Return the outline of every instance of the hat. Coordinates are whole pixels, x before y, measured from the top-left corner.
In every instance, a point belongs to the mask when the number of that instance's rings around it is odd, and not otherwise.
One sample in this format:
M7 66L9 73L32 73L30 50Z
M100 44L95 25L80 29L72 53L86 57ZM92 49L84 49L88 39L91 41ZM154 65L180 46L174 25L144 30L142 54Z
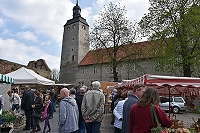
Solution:
M85 93L86 89L85 91L85 88L81 87L80 90L81 93Z

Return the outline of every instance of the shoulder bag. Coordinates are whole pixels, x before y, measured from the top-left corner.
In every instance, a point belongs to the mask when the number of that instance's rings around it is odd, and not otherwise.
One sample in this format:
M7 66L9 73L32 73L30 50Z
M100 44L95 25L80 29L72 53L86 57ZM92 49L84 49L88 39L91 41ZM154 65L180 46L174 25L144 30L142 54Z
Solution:
M41 118L41 113L36 112L34 108L32 111L32 117L39 118Z
M154 105L151 105L150 110L151 118L153 126L152 130L151 128L151 133L167 133L167 132L164 127L162 127L158 120ZM157 126L157 128L154 124L154 118L156 120Z

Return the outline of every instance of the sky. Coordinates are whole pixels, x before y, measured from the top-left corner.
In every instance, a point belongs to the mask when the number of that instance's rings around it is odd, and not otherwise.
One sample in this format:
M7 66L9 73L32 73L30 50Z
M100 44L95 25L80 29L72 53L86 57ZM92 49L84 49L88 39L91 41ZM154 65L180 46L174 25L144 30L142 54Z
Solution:
M1 0L0 5L0 59L2 59L17 63L24 65L28 65L28 61L36 61L39 59L44 59L51 70L52 69L60 69L60 62L62 45L62 41L64 26L68 19L72 19L73 15L72 9L76 4L77 0ZM81 8L81 16L86 19L86 20L90 26L90 31L93 24L93 22L98 19L99 12L103 9L104 6L108 6L110 2L116 4L120 3L121 7L125 6L127 18L130 22L139 21L145 13L148 13L149 3L148 5L148 0L78 0L78 4Z

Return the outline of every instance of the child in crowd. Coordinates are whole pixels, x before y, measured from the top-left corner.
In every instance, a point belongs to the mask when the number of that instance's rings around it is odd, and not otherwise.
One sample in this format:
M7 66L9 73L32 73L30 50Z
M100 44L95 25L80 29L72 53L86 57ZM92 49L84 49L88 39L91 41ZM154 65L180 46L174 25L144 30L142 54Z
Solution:
M45 121L44 128L42 133L45 133L45 131L48 125L49 130L46 132L50 132L51 130L50 124L49 121L49 117L52 116L53 112L53 108L52 104L50 100L51 99L50 95L46 95L45 98L44 108L44 112L42 117L43 117L42 119L44 120L45 118ZM45 115L47 117L44 117Z

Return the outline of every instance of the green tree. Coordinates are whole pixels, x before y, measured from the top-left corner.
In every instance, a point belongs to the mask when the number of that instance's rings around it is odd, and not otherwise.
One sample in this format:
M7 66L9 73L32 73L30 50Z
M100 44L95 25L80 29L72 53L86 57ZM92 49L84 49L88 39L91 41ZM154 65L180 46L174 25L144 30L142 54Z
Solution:
M132 44L137 36L136 29L136 23L134 24L128 20L127 20L125 7L121 8L120 5L115 5L111 2L108 7L104 6L104 10L100 12L99 17L99 19L94 22L94 27L91 32L90 34L90 38L91 46L95 50L94 55L94 61L97 63L102 63L109 62L109 66L111 67L114 81L118 82L118 74L117 69L121 63L128 60L128 58L133 57L133 49L132 51L130 47L123 47L123 46L128 44Z
M180 73L184 76L190 77L194 71L197 71L199 65L200 55L200 38L199 40L200 32L200 0L149 0L150 5L149 12L144 15L139 24L142 30L143 35L148 37L149 40L154 40L151 48L149 53L154 55L156 57L157 65L157 70L167 71L173 73Z

